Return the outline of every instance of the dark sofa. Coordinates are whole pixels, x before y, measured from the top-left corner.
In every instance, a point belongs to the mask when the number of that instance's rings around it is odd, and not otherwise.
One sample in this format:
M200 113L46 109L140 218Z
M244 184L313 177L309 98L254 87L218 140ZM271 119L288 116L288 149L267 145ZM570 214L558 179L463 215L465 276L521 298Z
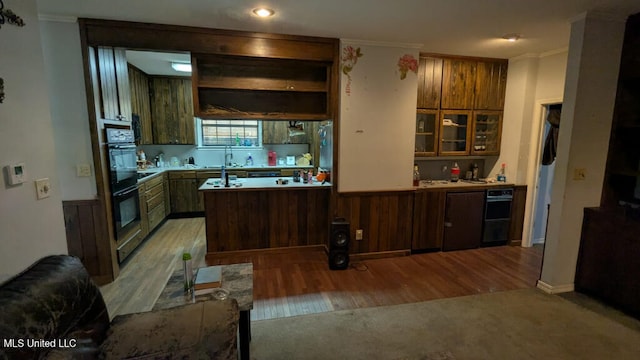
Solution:
M65 255L44 257L22 272L0 285L0 359L185 359L237 359L237 329L239 318L237 302L232 299L221 301L215 300L195 303L169 309L117 316L110 323L108 312L99 289L92 281L79 259Z

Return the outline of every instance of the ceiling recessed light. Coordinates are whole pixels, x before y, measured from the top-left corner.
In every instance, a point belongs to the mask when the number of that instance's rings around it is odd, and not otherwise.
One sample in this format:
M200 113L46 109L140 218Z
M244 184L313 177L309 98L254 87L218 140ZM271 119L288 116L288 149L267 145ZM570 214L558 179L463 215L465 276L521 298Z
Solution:
M257 8L252 10L252 12L256 15L260 17L269 17L275 14L274 10L267 8Z
M171 66L175 71L184 72L190 72L192 71L191 64L187 63L181 63L173 62L172 61Z
M507 34L502 37L502 38L508 41L513 42L514 42L520 39L521 35L519 34Z

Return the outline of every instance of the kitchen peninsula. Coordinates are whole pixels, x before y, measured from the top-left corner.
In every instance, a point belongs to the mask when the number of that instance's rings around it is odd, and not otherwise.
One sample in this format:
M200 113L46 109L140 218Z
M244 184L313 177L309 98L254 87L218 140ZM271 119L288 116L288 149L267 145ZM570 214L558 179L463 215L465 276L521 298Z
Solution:
M328 227L329 223L328 212L331 190L331 184L327 182L294 182L292 177L268 178L256 178L236 179L229 182L229 187L219 178L208 178L199 189L204 195L207 247L207 259L217 252L304 246L324 245L328 236Z

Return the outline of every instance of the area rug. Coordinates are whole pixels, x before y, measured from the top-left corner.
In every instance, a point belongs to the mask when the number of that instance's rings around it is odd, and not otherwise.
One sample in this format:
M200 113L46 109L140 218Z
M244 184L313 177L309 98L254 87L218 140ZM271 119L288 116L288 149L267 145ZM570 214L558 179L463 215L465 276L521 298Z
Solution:
M640 359L640 326L634 318L631 326L557 296L546 294L536 289L526 289L391 306L339 311L252 322L251 358L256 360L279 359L376 359L405 360L519 359Z

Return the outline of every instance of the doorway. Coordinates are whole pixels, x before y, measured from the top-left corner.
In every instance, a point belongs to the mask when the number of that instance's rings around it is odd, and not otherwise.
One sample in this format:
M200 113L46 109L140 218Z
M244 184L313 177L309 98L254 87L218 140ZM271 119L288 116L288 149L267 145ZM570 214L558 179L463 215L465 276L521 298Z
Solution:
M530 239L532 245L545 244L549 212L552 194L552 186L555 169L555 151L556 143L553 150L545 149L547 142L551 140L553 126L549 119L551 117L558 117L554 123L559 125L559 121L561 108L561 103L543 105L542 114L542 122L543 130L540 138L538 159L542 160L536 165L537 171L535 189L535 195L533 207L533 219Z

